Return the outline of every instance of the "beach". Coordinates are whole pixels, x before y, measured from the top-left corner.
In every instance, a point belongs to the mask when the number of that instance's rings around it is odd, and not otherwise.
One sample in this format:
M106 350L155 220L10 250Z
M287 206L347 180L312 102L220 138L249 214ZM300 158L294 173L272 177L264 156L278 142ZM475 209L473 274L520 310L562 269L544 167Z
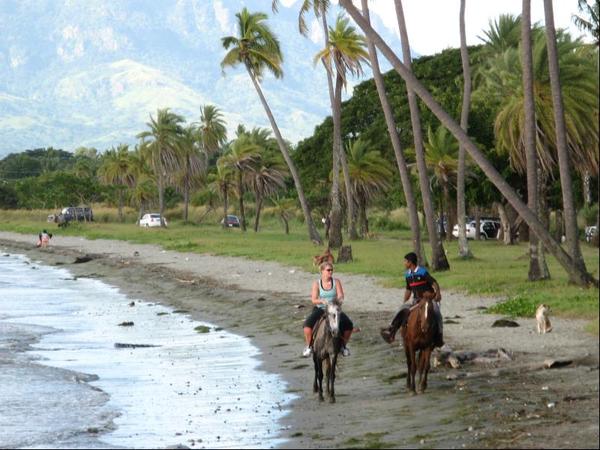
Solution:
M343 280L346 297L344 308L361 331L354 335L350 344L352 356L341 360L336 384L337 404L319 403L312 391L312 360L300 357L303 346L301 324L310 309L310 285L317 275L279 264L238 258L167 251L155 246L108 240L87 240L77 237L54 236L48 249L34 249L35 237L1 231L0 242L3 252L23 254L42 264L64 268L77 277L95 278L118 288L123 295L185 311L192 320L209 322L250 340L260 351L259 358L263 371L281 375L294 399L287 407L289 412L279 420L279 447L383 447L598 447L598 338L583 331L586 322L552 317L554 332L544 335L536 334L534 319L515 319L519 326L514 328L492 328L493 321L502 317L483 313L483 309L500 300L495 298L471 297L443 290L442 310L446 320L445 341L453 351L480 353L501 349L511 357L466 362L458 369L440 366L432 369L427 393L413 397L406 392L404 353L398 342L391 346L383 342L378 333L389 321L400 304L403 290L382 287L374 277L343 274L343 265L336 266L336 276ZM570 362L561 368L542 370L547 359ZM91 261L74 265L75 259L89 254Z

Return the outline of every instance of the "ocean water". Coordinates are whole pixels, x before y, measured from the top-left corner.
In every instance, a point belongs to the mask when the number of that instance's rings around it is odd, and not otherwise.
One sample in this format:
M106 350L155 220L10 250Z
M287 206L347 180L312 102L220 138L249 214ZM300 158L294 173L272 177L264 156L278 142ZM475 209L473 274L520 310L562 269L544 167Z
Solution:
M162 448L181 444L193 448L212 447L273 447L283 442L282 430L278 423L294 396L285 393L286 385L279 375L265 372L259 368L259 351L248 339L218 328L211 324L198 322L157 303L134 299L135 305L116 288L95 279L75 278L66 269L46 266L31 261L20 255L0 255L0 447L58 448L63 447L96 448L110 447L141 448ZM137 348L116 348L116 343L152 346ZM200 326L208 327L210 332L200 333L194 329ZM133 326L118 326L123 322L134 322Z

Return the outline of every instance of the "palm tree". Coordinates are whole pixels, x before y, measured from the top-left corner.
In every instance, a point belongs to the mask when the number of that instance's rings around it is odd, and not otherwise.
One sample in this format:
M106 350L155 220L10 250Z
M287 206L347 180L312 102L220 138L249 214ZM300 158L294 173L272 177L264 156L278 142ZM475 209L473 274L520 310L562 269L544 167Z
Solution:
M205 158L205 167L208 167L208 158L217 152L220 147L225 143L227 136L225 121L221 112L216 106L208 104L200 107L200 121L198 124L198 128L202 151L203 151Z
M595 0L591 6L587 0L578 0L578 8L581 15L573 15L572 18L576 26L581 30L592 35L594 39L596 47L600 46L600 28L599 24L600 16L600 2Z
M137 223L143 217L146 208L151 202L155 201L157 188L154 175L152 173L144 154L138 145L130 155L130 172L134 182L133 187L130 192L129 202L139 208Z
M374 199L382 194L391 187L392 170L389 167L388 161L384 159L378 151L369 149L369 144L360 138L347 146L350 179L351 179L359 207L359 217L361 233L364 236L369 233L369 229L367 211L368 204Z
M208 187L210 191L217 194L223 201L223 219L222 223L224 228L227 229L228 201L230 196L233 192L233 170L229 167L217 164L216 171L208 175Z
M563 205L566 241L568 252L576 265L582 271L587 271L579 243L577 223L577 216L572 188L571 164L567 139L567 127L565 121L565 114L559 70L559 62L552 0L544 0L545 22L549 70L554 116L556 139Z
M522 42L521 47L524 111L523 145L526 156L528 201L528 207L540 217L538 198L539 191L538 180L538 163L536 149L536 127L534 93L534 79L532 45L531 35L530 0L523 0L522 21ZM544 259L543 247L534 233L529 236L529 252L530 260L528 276L529 281L535 281L551 277Z
M368 49L370 62L376 87L385 118L389 136L393 147L404 193L408 211L414 250L418 257L419 264L425 266L426 262L421 239L421 233L416 201L406 161L401 145L397 130L396 123L392 109L387 96L383 77L380 70L376 48L371 40L367 36L366 41ZM362 13L368 23L370 23L368 3L368 0L361 0L362 4Z
M273 209L274 214L283 222L284 226L285 234L289 234L289 221L292 217L295 209L295 202L293 198L289 198L279 199L278 197L270 199L272 200L274 206Z
M245 8L240 12L236 14L238 31L238 36L230 36L222 38L223 47L228 51L221 63L222 69L243 64L247 71L268 117L280 150L291 173L302 208L307 226L310 240L319 244L323 244L321 238L314 224L297 169L290 155L286 144L281 134L274 117L260 86L260 81L265 71L268 71L277 78L281 78L283 74L281 66L283 58L278 40L266 23L267 15L263 13L251 13Z
M518 195L489 161L485 157L460 126L437 102L431 94L399 59L393 51L381 37L362 16L350 0L339 0L340 4L378 48L391 64L396 72L403 78L409 88L416 93L430 110L466 149L469 154L488 178L529 226L539 237L576 284L587 287L591 284L598 286L598 281L590 274L575 266L572 259L553 238L537 217L522 201Z
M329 77L335 76L335 86L332 107L334 148L333 149L333 171L331 195L332 208L330 216L331 222L329 245L332 248L338 248L342 244L341 221L341 206L339 202L339 166L338 162L342 162L347 197L348 223L351 239L357 238L354 218L352 188L342 144L341 113L342 89L346 86L348 73L357 76L362 75L362 63L369 62L364 37L357 33L355 28L349 25L349 19L339 16L336 22L335 28L329 28L328 33L327 46L316 55L314 59L315 64L320 60L324 65Z
M489 20L489 30L485 31L484 32L485 37L478 37L486 44L486 48L490 50L494 54L498 54L502 53L508 49L517 47L521 38L521 17L510 14L501 14L497 20Z
M459 256L464 259L469 258L473 256L470 250L466 234L466 209L465 186L466 153L464 146L459 145L457 180L457 210L458 238ZM465 16L465 0L461 0L460 5L459 21L460 25L460 49L463 74L463 95L461 113L460 124L464 131L468 134L468 121L471 98L471 72L469 60L469 56L466 41ZM449 224L452 228L452 223Z
M221 156L217 162L217 166L229 167L235 174L237 189L237 194L239 202L240 225L242 231L246 232L246 225L244 203L243 198L245 190L246 180L250 173L254 171L254 165L260 157L260 147L253 142L250 137L246 135L242 135L233 142L229 148L228 152Z
M449 270L450 266L446 257L442 242L438 235L435 223L434 213L430 187L427 178L427 171L424 154L422 133L419 108L417 102L417 98L413 90L407 82L407 93L416 155L420 186L427 225L429 238L432 249L432 269L440 271L443 270ZM411 59L410 48L401 0L395 0L395 4L399 28L402 44L402 48L404 63L408 71L412 71L411 66Z
M262 149L261 156L250 177L250 183L251 188L254 193L256 201L256 213L254 227L254 231L258 233L260 217L263 204L265 198L270 196L285 186L285 176L289 173L287 167L279 154L268 153Z
M433 174L434 178L442 189L442 197L443 199L440 210L440 217L444 218L444 210L448 217L447 221L449 225L454 223L455 215L452 206L450 192L451 185L457 174L459 162L458 159L458 146L457 142L444 126L439 126L434 133L430 127L428 128L427 137L425 144L425 162L427 167ZM451 234L444 229L444 235Z
M180 125L184 120L182 117L171 112L167 109L158 109L156 119L150 115L150 121L146 124L151 130L137 134L137 137L142 139L142 151L146 153L149 164L156 176L159 198L159 207L161 219L161 227L165 227L164 218L164 211L165 205L164 198L164 194L169 174L180 169L182 164L180 155L180 151L177 145L177 137L181 129ZM147 137L152 140L146 141Z
M263 204L265 198L274 194L279 189L285 187L285 178L289 175L289 171L277 148L277 142L272 138L269 130L264 128L255 127L249 132L240 130L239 135L246 134L254 144L258 146L259 150L259 156L252 170L249 174L248 183L254 193L256 202L256 213L254 227L254 231L258 233L261 212Z
M102 183L116 188L118 197L118 212L119 222L123 221L124 194L127 187L133 186L134 180L130 170L130 160L128 146L125 144L121 144L116 148L112 148L105 153L102 157L102 163L98 170L98 174L99 178Z
M190 193L193 189L197 189L201 184L202 178L206 171L206 153L201 152L199 146L200 142L198 130L194 126L190 125L182 129L176 140L176 144L180 154L181 162L181 166L180 170L173 174L176 189L183 192L184 200L184 221L187 222L189 215L189 209Z

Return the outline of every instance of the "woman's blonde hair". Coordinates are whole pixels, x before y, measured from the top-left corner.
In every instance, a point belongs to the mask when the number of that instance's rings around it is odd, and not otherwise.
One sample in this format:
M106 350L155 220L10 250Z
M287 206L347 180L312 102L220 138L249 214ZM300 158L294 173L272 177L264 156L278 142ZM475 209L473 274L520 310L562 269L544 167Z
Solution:
M327 268L330 267L332 270L333 268L333 264L330 262L326 261L322 263L321 263L319 267L320 272L321 272Z

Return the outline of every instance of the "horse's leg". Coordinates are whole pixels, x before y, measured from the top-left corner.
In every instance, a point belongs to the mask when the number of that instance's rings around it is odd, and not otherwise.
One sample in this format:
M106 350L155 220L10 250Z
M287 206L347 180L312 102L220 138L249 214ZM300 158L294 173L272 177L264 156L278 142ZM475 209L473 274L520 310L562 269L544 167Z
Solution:
M426 350L423 349L419 352L418 363L419 380L417 392L419 394L423 392L423 378L424 368L425 362Z
M330 394L330 384L331 364L331 359L329 355L325 360L325 369L326 387L326 391L329 396Z
M432 351L430 347L421 352L422 357L423 373L422 379L420 379L420 391L424 393L427 387L427 383L428 373L430 369L430 359Z
M411 385L411 357L409 347L406 341L405 340L404 345L405 352L407 367L407 372L406 383L407 389L411 390L410 389Z
M320 401L324 401L322 384L323 382L323 362L319 357L318 368L318 374L319 394L319 399Z
M313 387L313 393L317 393L319 389L318 388L318 365L317 356L313 351L313 355L314 371L315 371Z
M410 371L411 383L409 388L412 393L415 393L416 382L416 378L417 362L416 350L411 345L410 352L410 358L411 364Z
M336 402L335 395L335 387L334 389L335 381L335 377L337 361L338 353L335 353L335 354L332 359L330 370L330 382L331 386L330 391L330 403L334 403Z

